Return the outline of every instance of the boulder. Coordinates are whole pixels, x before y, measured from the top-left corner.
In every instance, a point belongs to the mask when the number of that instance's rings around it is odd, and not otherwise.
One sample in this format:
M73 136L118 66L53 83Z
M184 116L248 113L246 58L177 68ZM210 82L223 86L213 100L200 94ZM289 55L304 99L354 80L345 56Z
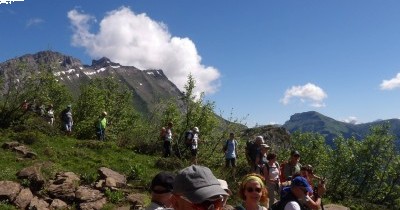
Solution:
M37 191L41 190L45 182L45 181L40 171L41 170L34 166L32 166L24 168L21 170L16 174L19 179L27 179L29 180L31 184L30 187L32 191Z
M50 209L59 210L63 210L68 208L67 202L66 204L64 201L63 201L59 199L55 199L51 202Z
M72 172L65 172L63 173L57 173L56 176L56 181L55 179L54 184L59 184L67 182L69 183L73 183L78 185L80 181L80 180L79 176Z
M12 150L24 156L29 152L29 150L26 146L22 145L20 146L19 146L12 148Z
M73 201L75 198L76 185L72 183L68 182L63 182L65 183L57 184L50 184L47 189L48 192L51 197L69 201Z
M21 186L19 183L10 181L0 181L0 200L5 200L14 201L17 196L20 192L22 187Z
M26 209L26 207L30 204L32 199L33 199L33 195L30 189L25 188L23 189L22 189L16 198L14 202L15 205L20 209Z
M104 197L104 194L102 193L98 190L89 188L89 187L84 186L80 186L75 193L75 197L78 199L82 202L91 202L96 201Z
M35 152L29 151L28 151L24 157L26 158L35 159L37 158L37 154Z
M106 198L102 198L102 199L92 202L82 203L79 205L81 210L101 210L103 207L107 202Z
M131 206L143 206L145 203L145 201L147 197L146 195L138 193L131 193L133 194L129 194L126 199L127 199L127 201L131 204L133 205Z
M110 188L114 188L117 187L117 183L115 179L112 177L107 177L105 181L105 186Z
M45 201L41 199L36 196L35 196L30 203L29 208L31 210L50 210L49 208L49 204Z
M126 183L127 181L125 176L108 168L104 167L102 167L97 171L99 171L100 177L107 180L108 176L109 177L113 178L116 182L116 186L120 188L126 186Z
M11 142L7 142L3 143L2 148L5 149L13 149L15 147L20 146L20 143L15 141Z

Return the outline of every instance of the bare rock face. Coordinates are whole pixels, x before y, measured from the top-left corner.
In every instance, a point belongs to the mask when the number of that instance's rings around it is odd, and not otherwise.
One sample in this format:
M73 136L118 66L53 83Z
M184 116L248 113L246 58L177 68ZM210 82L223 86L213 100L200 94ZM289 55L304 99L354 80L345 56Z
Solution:
M114 188L117 187L117 183L115 179L111 177L107 177L105 181L105 186L110 188Z
M29 209L32 210L50 210L49 208L49 204L45 201L35 196L32 200L29 206Z
M26 146L22 145L20 146L19 146L12 148L12 150L24 156L29 152L29 150Z
M45 181L41 173L39 168L34 166L30 166L21 170L16 174L19 179L28 179L31 183L30 188L34 191L39 191L43 186L45 182Z
M75 193L76 198L83 202L91 202L99 200L104 197L104 194L102 193L98 190L89 188L90 187L80 186Z
M26 209L26 207L30 204L32 199L33 199L33 195L30 189L22 189L16 198L14 202L15 205L20 209Z
M21 190L21 186L19 183L10 181L0 181L0 200L5 200L14 201L17 196L20 192Z
M100 177L107 180L108 176L109 177L113 178L116 182L116 187L120 188L126 186L126 183L127 181L125 176L108 168L104 167L101 167L99 170Z
M80 205L80 209L83 210L101 210L106 203L106 198L102 198L102 199L92 202L82 203Z
M50 209L59 210L63 210L68 208L67 202L66 204L64 201L63 201L59 199L54 199L51 204L50 207Z

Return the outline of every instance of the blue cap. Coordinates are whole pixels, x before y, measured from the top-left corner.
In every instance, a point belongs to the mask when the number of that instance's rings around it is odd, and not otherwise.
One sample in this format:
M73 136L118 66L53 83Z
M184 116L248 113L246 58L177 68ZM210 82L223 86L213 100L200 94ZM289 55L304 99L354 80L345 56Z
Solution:
M313 192L312 188L309 184L307 180L304 177L298 176L294 178L291 182L291 186L305 187L308 192Z

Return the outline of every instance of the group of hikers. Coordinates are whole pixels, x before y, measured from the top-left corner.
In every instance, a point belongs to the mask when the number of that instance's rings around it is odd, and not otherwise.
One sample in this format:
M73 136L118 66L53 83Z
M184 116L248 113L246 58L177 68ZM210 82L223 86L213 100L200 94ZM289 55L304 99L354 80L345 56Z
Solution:
M55 113L53 104L49 104L47 107L43 104L37 107L35 100L31 103L26 100L21 104L22 110L26 112L31 111L38 114L39 116L44 118L48 123L49 125L54 126L55 120ZM72 133L72 128L74 124L72 112L72 106L67 104L67 107L61 111L60 115L60 119L62 124L62 128L67 136L70 136ZM107 123L107 118L106 120L107 112L103 111L95 121L95 132L98 140L103 141L105 140L105 134Z
M197 165L197 160L199 136L199 127L194 127L185 134L185 142L190 150L192 157L191 166L180 171L176 176L168 172L162 172L155 177L151 185L152 195L152 203L146 210L161 209L226 209L249 210L265 210L269 209L274 210L296 210L319 209L323 208L321 197L326 191L325 184L325 180L314 174L312 165L304 165L300 164L300 154L297 150L291 151L289 159L280 164L277 162L277 154L271 151L269 145L265 144L263 136L258 136L253 140L246 142L245 154L249 167L249 172L239 183L239 196L243 202L239 205L235 207L226 204L228 197L232 195L232 191L228 189L228 185L226 181L216 179L209 168ZM238 157L238 142L235 138L235 133L230 133L222 148L225 156L225 167L234 169L232 175L235 175L236 161ZM173 139L172 128L173 124L169 122L167 126L162 128L161 134L161 138L164 142L164 157L171 156L171 143ZM167 178L168 184L163 183Z

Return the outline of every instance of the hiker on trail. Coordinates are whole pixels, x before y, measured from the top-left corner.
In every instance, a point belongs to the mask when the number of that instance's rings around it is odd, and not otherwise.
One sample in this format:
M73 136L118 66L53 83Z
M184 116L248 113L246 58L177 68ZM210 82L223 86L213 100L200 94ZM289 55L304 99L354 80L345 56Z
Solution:
M66 135L71 135L73 123L72 112L71 105L68 105L66 109L64 109L61 113L61 118L65 131Z
M268 161L265 165L263 169L263 174L266 181L266 186L268 190L269 196L269 206L273 206L271 205L276 202L279 198L280 192L280 178L279 180L280 174L280 167L277 161L277 155L274 153L269 153L267 156L267 161Z
M172 204L174 210L218 210L222 210L223 208L224 197L228 195L225 191L221 186L220 183L209 168L202 166L196 165L192 165L179 171L175 179L173 187Z
M103 111L105 112L102 112L98 119L96 123L96 131L97 139L101 141L105 141L105 131L107 123L107 118L106 120L107 112Z
M261 144L260 147L260 152L258 156L257 154L256 161L256 173L257 173L263 176L263 170L265 165L268 161L267 160L267 155L270 148L270 146L266 144Z
M27 111L29 107L29 102L26 101L28 100L24 100L24 101L21 105L21 107L23 111Z
M47 109L47 113L46 115L47 121L52 127L54 124L54 113L53 104L50 104Z
M250 172L256 172L257 166L256 161L256 157L259 155L260 151L260 145L264 143L264 140L262 136L257 136L255 140L253 141L248 141L246 144L246 158L250 167Z
M264 184L265 181L263 177L258 174L254 173L252 173L243 177L240 184L239 189L239 195L243 202L243 203L235 208L237 210L267 210L267 208L263 206L261 206L261 203L264 203L268 201L268 192Z
M237 140L234 139L235 136L234 133L230 133L229 138L229 139L225 141L223 148L223 151L225 155L225 167L228 168L233 168L232 174L235 180L236 168L236 160L238 157L237 148L238 150L238 144Z
M286 163L282 166L283 170L283 171L280 172L282 173L281 180L283 182L290 181L292 178L294 174L296 174L300 173L300 170L302 165L299 163L300 159L300 153L297 151L292 151L290 157L290 158L287 163Z
M161 132L161 136L163 143L163 144L164 154L163 152L164 157L168 157L171 156L172 148L173 133L172 132L173 123L171 122L169 122L167 126L168 127L163 127L162 131Z
M190 149L192 158L191 162L192 164L197 165L197 158L198 150L199 134L199 128L197 127L195 127L191 130L193 131L192 135L193 135L191 139L191 144Z
M271 210L306 210L311 209L306 205L312 200L308 197L307 193L312 191L312 189L305 178L300 176L296 176L291 182L290 188L287 194L279 201L271 206Z
M231 209L234 208L229 205L227 206L226 204L229 197L233 195L232 191L229 189L228 184L225 180L219 179L218 180L222 189L226 191L225 192L229 195L223 196L224 197L223 202L223 206L224 208L222 209L228 209L230 208L227 207L231 207L230 210Z
M155 210L167 208L171 208L172 206L171 200L174 181L175 179L175 174L174 174L170 172L159 172L153 179L151 183L150 189L151 191L151 201L150 205L144 210Z

